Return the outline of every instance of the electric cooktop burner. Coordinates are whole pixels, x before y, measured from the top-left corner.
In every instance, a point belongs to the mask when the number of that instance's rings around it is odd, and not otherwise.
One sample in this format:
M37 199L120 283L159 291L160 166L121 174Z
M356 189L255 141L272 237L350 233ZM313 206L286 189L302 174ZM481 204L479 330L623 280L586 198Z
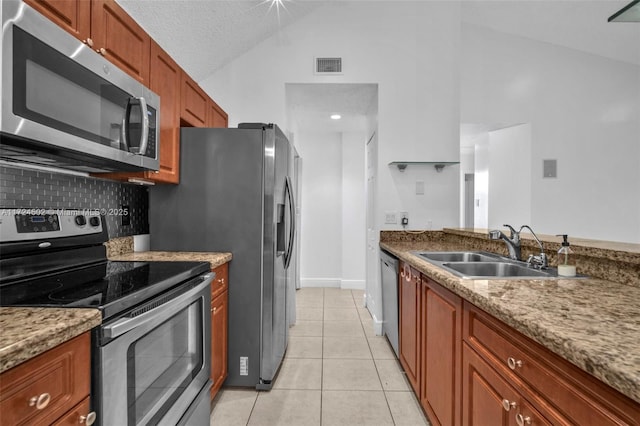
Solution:
M117 262L109 261L100 264L53 274L2 286L0 290L0 306L43 306L99 308L102 312L105 319L118 313L191 278L209 271L209 265L204 262Z

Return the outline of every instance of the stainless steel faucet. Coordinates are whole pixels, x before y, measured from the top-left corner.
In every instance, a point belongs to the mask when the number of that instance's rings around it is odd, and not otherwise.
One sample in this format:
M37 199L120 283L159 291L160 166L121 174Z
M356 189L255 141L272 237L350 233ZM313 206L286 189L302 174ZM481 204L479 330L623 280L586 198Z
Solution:
M543 243L539 240L537 236L531 228L531 227L527 225L523 225L520 229L520 233L523 228L527 228L531 233L538 244L540 248L540 253L538 256L532 255L529 256L527 262L528 265L538 269L548 269L548 259L546 253L544 252L544 248Z
M507 224L502 225L510 229L510 237L507 237L502 231L498 230L493 230L489 231L489 238L493 240L497 240L502 239L506 244L508 249L509 257L515 260L520 260L521 248L519 232L517 231L511 226Z
M529 255L527 262L528 265L538 269L544 269L548 268L548 259L542 243L529 225L523 225L518 232L508 224L504 224L504 226L510 229L510 237L508 237L499 230L493 230L489 231L489 239L496 240L502 239L506 243L510 258L516 260L520 260L521 252L521 243L520 234L525 227L529 230L540 247L540 255Z

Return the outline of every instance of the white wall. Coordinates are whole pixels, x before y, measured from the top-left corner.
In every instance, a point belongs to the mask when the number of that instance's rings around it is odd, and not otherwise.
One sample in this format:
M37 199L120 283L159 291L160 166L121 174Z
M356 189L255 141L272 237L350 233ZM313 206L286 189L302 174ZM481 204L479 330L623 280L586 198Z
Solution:
M347 132L342 134L342 253L341 288L365 289L366 268L365 264L366 254L366 240L365 160L365 154L366 134L362 132Z
M488 222L488 229L501 229L502 225L507 223L518 229L525 224L531 225L531 154L531 127L528 123L489 132L489 163Z
M393 160L457 161L459 157L458 60L460 34L459 5L455 2L328 2L326 5L265 41L200 83L228 112L231 126L244 121L273 121L286 128L285 83L377 83L379 88L378 123L378 150L379 172L377 184L377 226L387 229L401 229L400 225L383 226L383 212L411 207L414 217L432 221L434 228L457 225L459 205L458 174L446 173L435 176L431 181L438 191L435 195L425 194L423 204L403 198L387 164ZM343 74L339 76L318 76L313 73L314 57L323 55L343 57ZM443 196L441 186L452 191Z
M489 228L489 220L488 216L489 210L489 168L490 164L489 149L489 142L488 133L479 136L476 140L474 155L475 169L474 202L475 200L474 217L474 224L475 228Z
M304 195L304 206L301 211L301 267L300 271L302 287L314 287L318 286L357 289L365 289L365 255L366 251L365 196L365 149L366 137L364 133L356 132L343 133L327 132L301 132L296 135L297 149L301 157L306 159L302 180L302 191Z
M462 28L461 89L461 121L467 123L530 123L532 131L531 188L531 225L536 232L550 234L567 233L573 236L640 243L640 67L565 48L497 32L465 23ZM554 179L542 178L542 159L557 159L558 177Z
M301 188L304 202L301 212L300 241L300 267L301 287L318 286L339 287L342 279L342 161L342 142L340 133L302 133L297 136L297 151L304 160L304 169Z

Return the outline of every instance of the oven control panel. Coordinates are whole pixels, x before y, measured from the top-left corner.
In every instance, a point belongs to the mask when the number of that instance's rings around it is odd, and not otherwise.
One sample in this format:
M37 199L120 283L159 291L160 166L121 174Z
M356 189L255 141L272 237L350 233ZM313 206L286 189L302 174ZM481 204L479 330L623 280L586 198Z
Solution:
M5 242L76 236L102 233L104 224L99 211L95 210L38 209L19 209L0 209L0 241Z

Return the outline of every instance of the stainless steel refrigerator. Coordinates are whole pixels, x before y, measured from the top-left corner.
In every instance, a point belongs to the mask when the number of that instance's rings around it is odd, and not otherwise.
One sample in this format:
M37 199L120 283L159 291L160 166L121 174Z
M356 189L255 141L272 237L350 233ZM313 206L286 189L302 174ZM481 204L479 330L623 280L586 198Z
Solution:
M294 169L294 149L280 129L274 124L247 123L230 129L181 128L180 185L151 187L149 196L150 246L152 250L232 252L229 274L228 376L225 386L249 386L264 390L270 389L287 347L290 303L295 303L295 298L287 297L295 283L287 276L295 245L295 195L291 179Z

